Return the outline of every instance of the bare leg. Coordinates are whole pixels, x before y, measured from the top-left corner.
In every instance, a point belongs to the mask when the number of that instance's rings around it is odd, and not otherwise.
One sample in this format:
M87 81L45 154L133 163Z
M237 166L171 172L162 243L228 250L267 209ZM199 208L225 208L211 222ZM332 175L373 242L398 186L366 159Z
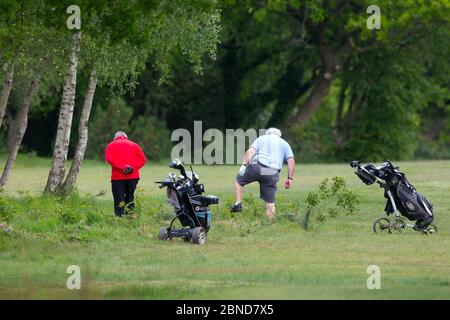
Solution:
M237 204L241 203L242 199L243 190L243 186L242 186L236 182L235 183L235 204Z
M275 203L266 203L266 213L267 217L271 220L273 220L275 213Z

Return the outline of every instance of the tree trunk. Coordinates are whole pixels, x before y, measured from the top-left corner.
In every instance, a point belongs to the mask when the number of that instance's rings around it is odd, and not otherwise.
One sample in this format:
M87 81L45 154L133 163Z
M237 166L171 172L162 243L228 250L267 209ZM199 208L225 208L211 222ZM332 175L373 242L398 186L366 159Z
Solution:
M343 112L346 96L347 84L345 81L341 86L341 90L339 95L339 99L337 109L336 116L335 127L333 131L334 139L335 143L339 146L344 142L343 139L342 133L343 121Z
M51 167L46 186L44 191L50 193L54 193L61 187L65 174L65 167L67 160L67 156L69 147L71 130L75 99L77 72L78 57L79 45L81 34L78 32L72 35L72 45L70 57L70 71L69 75L65 81L63 88L62 98L59 115L57 132Z
M88 139L88 123L94 96L97 84L97 75L95 70L93 70L90 75L88 86L88 90L86 95L84 101L81 113L79 125L79 133L78 140L73 161L71 167L67 176L63 184L61 189L62 193L67 194L71 191L76 181L84 156L87 145Z
M8 70L7 71L6 76L3 87L0 97L0 129L1 127L4 116L7 104L12 86L13 81L14 69L14 62L12 62L9 66Z
M354 92L351 96L347 113L345 118L347 122L351 122L353 120L354 116L354 108L355 102L357 97L355 93Z
M347 141L351 138L351 130L355 115L355 111L356 107L359 102L359 99L357 95L358 94L352 93L350 97L349 105L348 106L348 110L343 120L342 135L344 140Z
M310 118L314 111L319 107L323 100L328 94L336 72L342 67L341 65L342 49L334 50L327 46L320 44L318 46L318 50L324 65L322 73L317 79L311 92L299 109L296 115L294 116L295 122L301 126L304 126Z
M337 109L336 120L336 126L339 130L340 129L342 125L342 121L344 105L346 96L347 84L344 82L341 87Z
M10 153L13 147L16 134L17 133L19 124L18 125L17 115L10 112L8 112L8 123L7 142L7 152Z
M17 113L16 119L17 127L15 130L15 136L12 141L12 145L10 147L9 155L3 171L2 175L0 179L0 188L4 188L8 182L10 172L14 165L21 143L26 131L28 122L28 115L30 106L34 95L37 90L40 80L48 64L48 57L45 57L36 75L35 79L32 80L29 86L21 107Z

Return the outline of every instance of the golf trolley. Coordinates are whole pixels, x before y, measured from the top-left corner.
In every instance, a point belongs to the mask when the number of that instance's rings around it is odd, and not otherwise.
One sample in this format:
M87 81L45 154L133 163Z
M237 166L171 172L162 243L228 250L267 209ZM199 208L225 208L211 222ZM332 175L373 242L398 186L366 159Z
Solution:
M376 166L372 164L361 165L359 161L351 161L350 166L355 169L355 173L365 184L370 185L376 182L384 189L384 195L387 200L385 212L388 217L382 217L376 220L373 224L373 231L376 233L382 233L387 230L390 233L402 234L406 232L406 227L410 227L417 231L428 235L435 234L437 230L436 226L432 224L434 217L432 204L411 185L407 180L405 174L400 171L398 167L394 167L390 161L386 161L380 166ZM403 217L411 221L416 221L415 225L407 223ZM390 214L394 217L389 218Z
M168 227L160 227L159 240L170 240L175 237L181 238L187 242L191 241L195 244L204 245L207 239L207 234L210 227L211 213L208 206L214 204L218 204L218 197L210 195L202 195L205 190L203 184L199 183L199 176L193 171L186 172L182 163L178 158L169 163L169 168L178 169L181 175L178 176L174 173L169 173L169 178L162 181L154 182L159 184L159 189L166 188L168 202L174 209L176 215L171 221ZM183 228L174 228L173 225L177 219L181 224Z

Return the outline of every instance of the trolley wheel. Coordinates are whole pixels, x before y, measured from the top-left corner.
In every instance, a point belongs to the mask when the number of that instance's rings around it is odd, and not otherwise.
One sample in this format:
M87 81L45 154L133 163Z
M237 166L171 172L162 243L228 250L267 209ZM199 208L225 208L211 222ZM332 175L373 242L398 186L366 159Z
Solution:
M194 244L203 245L206 243L207 235L206 230L202 227L197 227L193 229L192 234L192 240Z
M390 219L383 217L378 219L373 223L373 230L376 234L389 232Z
M186 242L190 242L191 240L191 238L187 237L182 237L183 241Z
M169 240L168 229L167 227L161 227L159 233L159 240L160 240L164 241Z
M391 233L400 234L404 234L406 230L406 222L401 218L395 218L389 225L389 232Z
M427 235L432 235L437 233L437 228L434 224L430 224L427 228L427 229L422 232Z

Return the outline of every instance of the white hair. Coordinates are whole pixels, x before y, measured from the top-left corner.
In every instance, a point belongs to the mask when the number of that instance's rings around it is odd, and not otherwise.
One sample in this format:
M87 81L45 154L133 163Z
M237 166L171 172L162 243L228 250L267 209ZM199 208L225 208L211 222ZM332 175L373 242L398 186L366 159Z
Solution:
M117 131L114 135L114 140L120 137L123 137L128 138L127 134L125 132L121 131Z
M272 127L268 129L267 129L266 133L267 135L274 134L278 136L279 137L283 136L282 135L281 131L279 129Z

